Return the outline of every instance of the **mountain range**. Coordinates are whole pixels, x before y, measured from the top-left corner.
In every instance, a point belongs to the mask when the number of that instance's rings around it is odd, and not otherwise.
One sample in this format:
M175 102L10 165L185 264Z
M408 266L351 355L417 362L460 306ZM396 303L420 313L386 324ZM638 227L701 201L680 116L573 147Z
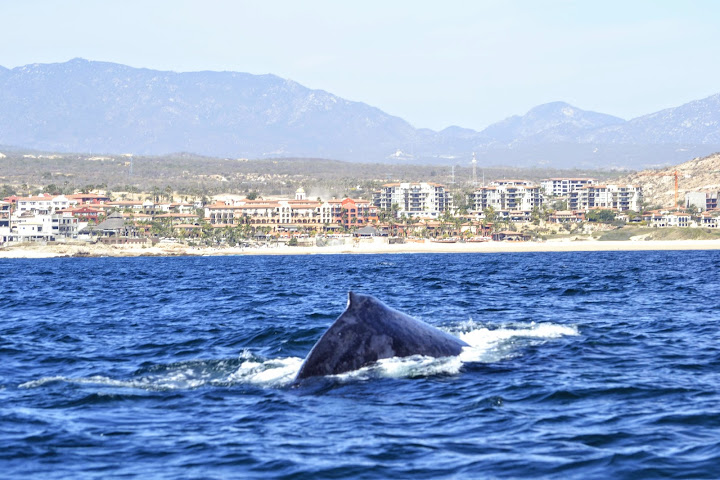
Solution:
M209 71L181 73L136 68L113 63L74 59L64 63L27 65L10 69L0 67L0 146L77 153L128 153L154 155L183 152L230 158L315 157L352 161L467 164L474 151L480 165L617 168L635 168L673 164L720 150L720 94L626 121L608 114L586 111L560 101L535 107L524 115L507 118L479 131L453 126L440 131L413 128L407 121L361 102L355 102L272 75Z

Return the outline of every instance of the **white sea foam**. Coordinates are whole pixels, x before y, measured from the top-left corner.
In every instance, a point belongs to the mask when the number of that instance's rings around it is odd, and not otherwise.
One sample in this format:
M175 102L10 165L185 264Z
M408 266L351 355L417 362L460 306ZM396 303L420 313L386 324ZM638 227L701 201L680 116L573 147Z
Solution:
M367 380L373 378L409 378L430 376L437 375L450 375L459 373L464 362L458 357L447 357L437 358L419 355L407 357L397 357L382 359L371 365L359 369L354 371L334 376L341 381L348 381Z
M509 325L496 328L491 328L473 325L471 321L472 328L467 331L468 324L463 325L467 330L457 335L470 346L465 348L459 357L464 362L494 362L513 357L520 354L523 341L528 339L543 340L549 340L565 336L575 336L579 335L577 327L547 323L522 323Z
M245 362L234 372L228 377L228 381L235 383L243 383L261 386L279 387L292 383L302 364L303 359L296 357L287 357L261 361L254 361L250 360Z
M528 338L532 341L549 341L558 337L579 335L577 327L546 323L513 324L495 328L479 325L469 320L450 331L469 344L458 357L435 358L419 355L409 357L384 359L356 371L334 376L341 381L355 381L376 378L409 378L425 376L458 374L466 363L477 362L485 363L501 361L522 354L522 346L527 344ZM155 371L134 379L120 380L102 376L74 378L60 376L46 377L21 384L19 388L38 388L54 382L99 385L109 387L151 390L183 390L215 385L234 385L241 384L272 388L287 386L293 382L304 360L298 357L283 357L271 359L261 359L246 350L239 355L240 365L235 361L197 361L161 366Z

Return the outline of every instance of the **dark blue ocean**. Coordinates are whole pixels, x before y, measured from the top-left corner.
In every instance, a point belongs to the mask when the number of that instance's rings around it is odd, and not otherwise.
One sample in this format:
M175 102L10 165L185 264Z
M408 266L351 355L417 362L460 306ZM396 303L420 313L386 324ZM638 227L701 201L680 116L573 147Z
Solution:
M149 258L0 259L0 477L57 479L390 478L718 478L720 474L720 251L648 252L264 256ZM315 342L345 307L348 290L372 294L395 308L459 336L471 345L459 358L434 359L419 357L387 360L352 373L294 384L292 379Z

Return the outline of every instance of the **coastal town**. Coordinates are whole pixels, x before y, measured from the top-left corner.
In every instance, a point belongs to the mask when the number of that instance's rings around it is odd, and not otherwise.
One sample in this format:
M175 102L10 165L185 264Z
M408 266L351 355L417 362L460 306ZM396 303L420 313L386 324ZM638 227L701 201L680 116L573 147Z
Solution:
M151 245L172 243L198 247L260 247L279 244L292 247L337 245L373 237L387 243L423 242L519 242L574 238L611 231L630 225L650 230L675 227L719 231L718 190L689 192L672 207L650 208L644 200L642 187L638 185L602 183L592 178L549 178L537 183L519 179L499 179L458 194L443 184L422 181L388 183L360 198L320 198L298 187L293 197L265 196L256 192L246 195L217 195L210 198L190 199L175 192L115 192L111 194L100 190L62 194L43 192L32 195L11 195L0 201L0 244L6 248L25 245L75 243L115 245Z

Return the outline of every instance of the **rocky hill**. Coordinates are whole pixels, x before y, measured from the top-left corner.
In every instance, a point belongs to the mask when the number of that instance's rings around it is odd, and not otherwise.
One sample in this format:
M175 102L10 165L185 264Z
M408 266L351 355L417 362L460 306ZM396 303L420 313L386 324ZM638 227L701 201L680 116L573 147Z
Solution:
M686 192L707 190L720 191L720 153L701 158L697 158L675 166L656 170L645 170L625 177L618 182L641 185L646 202L650 205L654 205L671 207L674 203L674 196L675 172L678 172L678 195L681 206L684 201L684 196Z

